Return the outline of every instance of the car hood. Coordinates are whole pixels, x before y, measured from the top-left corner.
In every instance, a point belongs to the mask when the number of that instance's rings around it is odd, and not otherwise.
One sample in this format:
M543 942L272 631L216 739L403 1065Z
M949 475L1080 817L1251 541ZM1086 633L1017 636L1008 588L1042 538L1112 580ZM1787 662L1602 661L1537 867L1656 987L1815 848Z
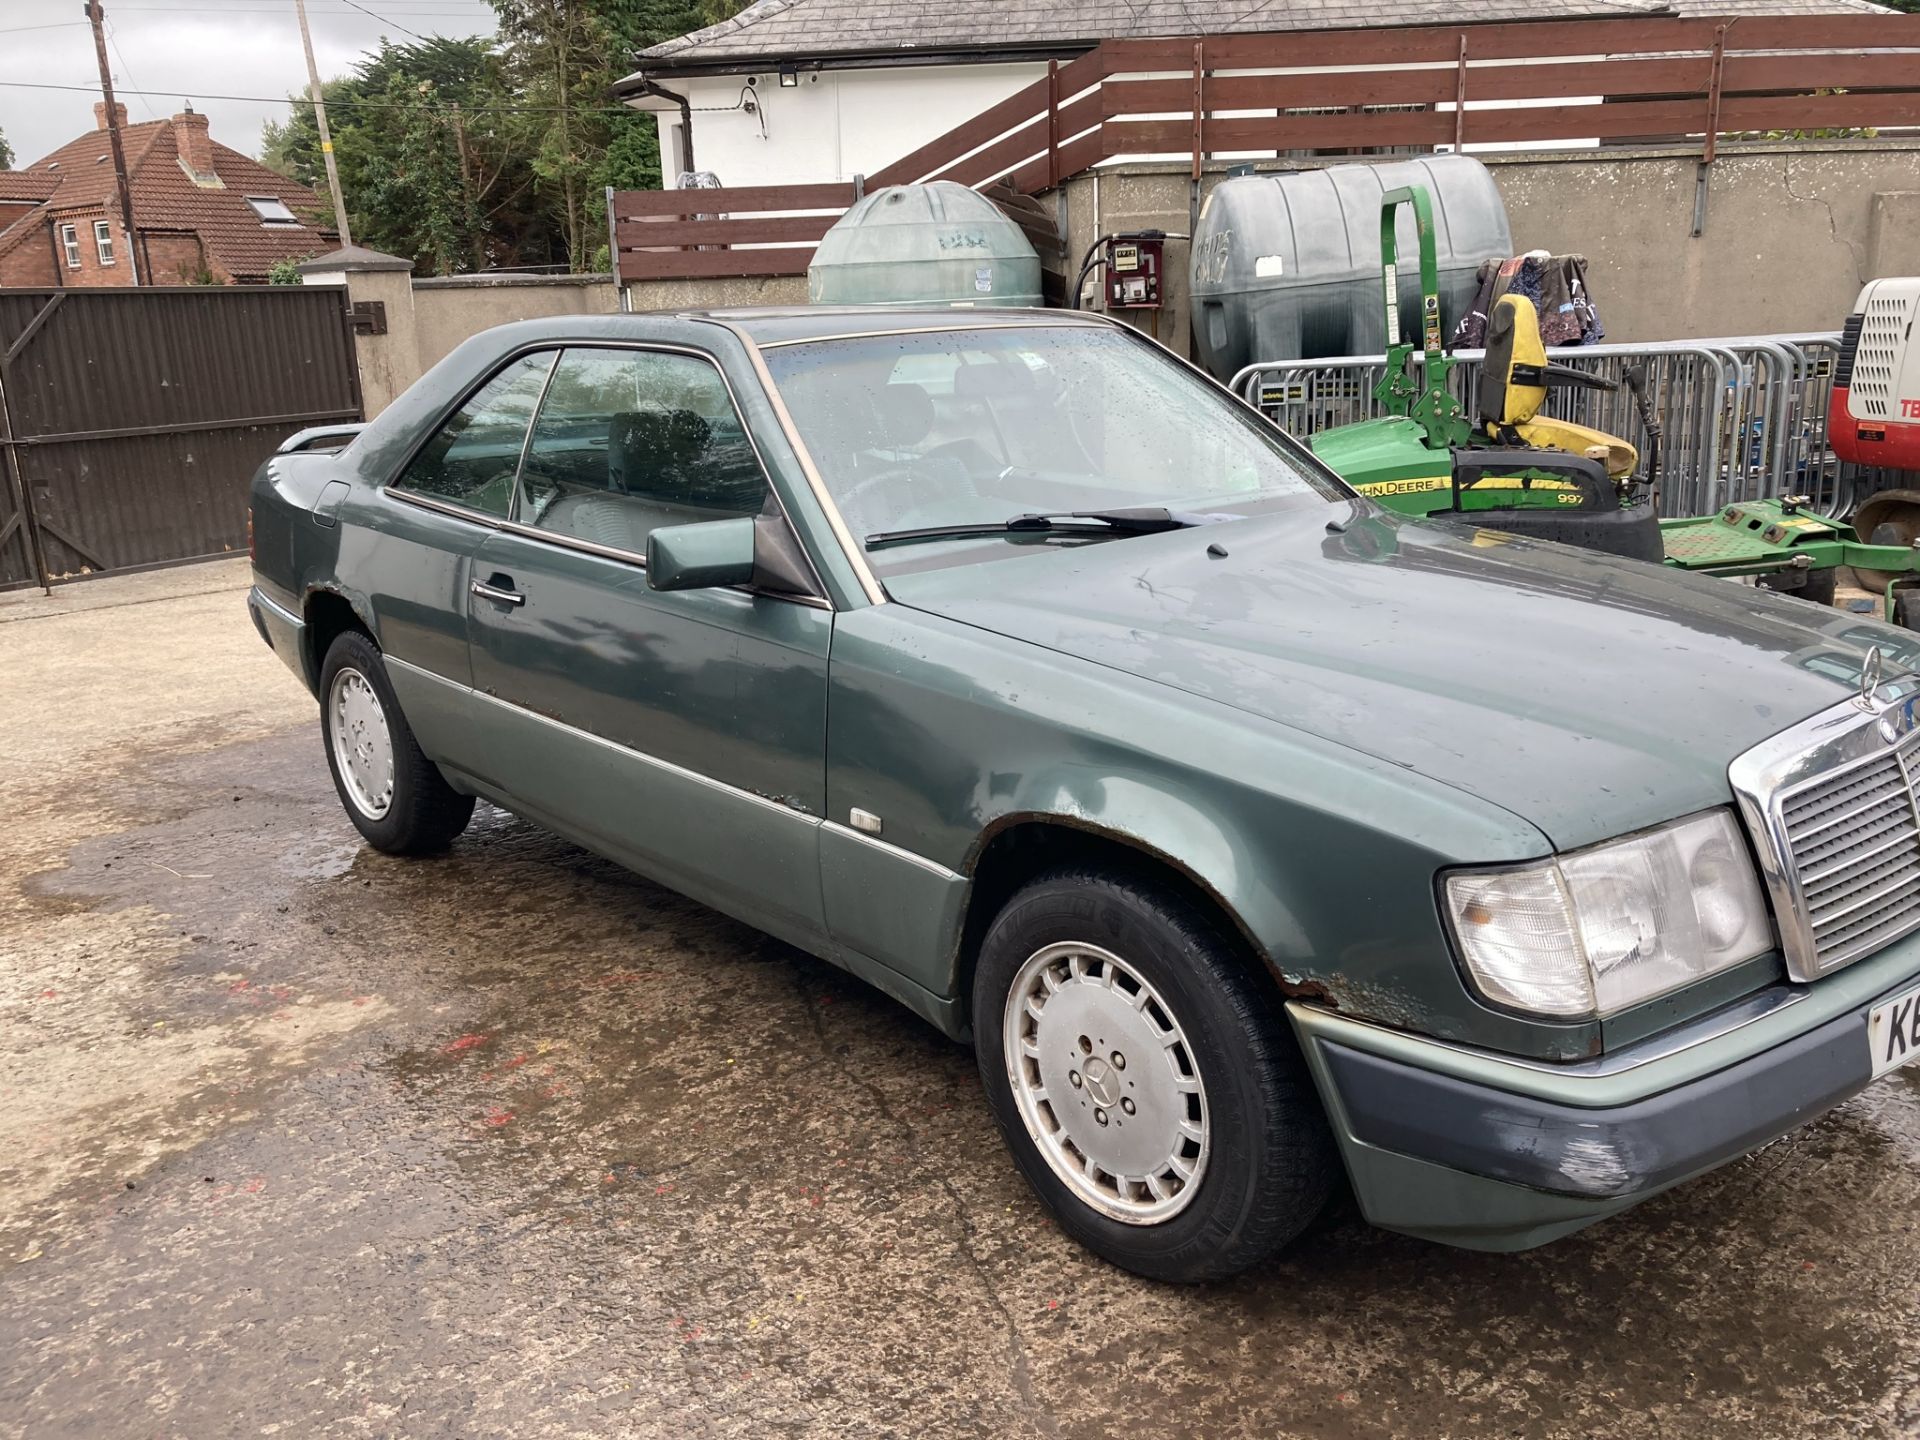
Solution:
M1221 525L1025 553L889 576L889 594L899 602L1191 693L1367 753L1494 802L1533 823L1563 850L1728 801L1727 763L1757 742L1858 691L1862 657L1877 644L1889 668L1920 669L1920 638L1877 622L1725 581L1481 530L1419 523L1341 506L1298 509Z

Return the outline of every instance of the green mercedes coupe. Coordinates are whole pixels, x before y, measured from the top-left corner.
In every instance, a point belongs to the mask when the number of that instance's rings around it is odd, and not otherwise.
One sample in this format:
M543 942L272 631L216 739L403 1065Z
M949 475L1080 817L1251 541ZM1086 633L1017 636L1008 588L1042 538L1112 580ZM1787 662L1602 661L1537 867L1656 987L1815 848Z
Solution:
M253 483L253 623L319 699L325 752L347 814L373 847L413 855L446 849L482 797L853 972L977 1052L987 1095L1017 1165L1065 1230L1117 1265L1170 1281L1226 1276L1271 1254L1308 1226L1343 1173L1373 1223L1470 1248L1519 1249L1561 1236L1801 1126L1920 1050L1920 636L1722 581L1379 510L1205 376L1125 328L1074 313L824 309L560 318L501 327L465 343L370 424L292 438Z

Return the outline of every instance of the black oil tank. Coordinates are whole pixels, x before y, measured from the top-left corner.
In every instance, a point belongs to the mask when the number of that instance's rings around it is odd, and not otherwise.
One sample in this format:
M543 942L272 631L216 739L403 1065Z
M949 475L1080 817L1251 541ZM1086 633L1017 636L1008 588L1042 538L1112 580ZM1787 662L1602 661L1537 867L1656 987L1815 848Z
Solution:
M1205 201L1192 246L1192 323L1198 355L1208 370L1223 380L1247 364L1276 360L1378 354L1386 349L1378 227L1381 196L1399 186L1422 185L1432 199L1442 319L1447 334L1472 302L1479 263L1512 255L1512 238L1503 200L1487 168L1472 157L1448 155L1371 165L1343 165L1308 171L1238 176L1221 181ZM1398 221L1399 292L1403 334L1420 335L1418 249L1411 208L1402 206Z

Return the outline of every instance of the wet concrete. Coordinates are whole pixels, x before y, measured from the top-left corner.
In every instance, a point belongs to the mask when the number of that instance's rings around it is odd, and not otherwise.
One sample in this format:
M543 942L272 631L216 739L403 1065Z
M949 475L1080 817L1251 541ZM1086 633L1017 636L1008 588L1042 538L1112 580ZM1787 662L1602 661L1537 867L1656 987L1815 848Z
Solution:
M1094 1262L1051 1228L1003 1155L965 1052L854 980L491 809L442 861L398 862L364 850L332 798L310 701L258 642L240 610L242 571L222 566L74 586L55 603L0 599L0 1436L588 1436L1657 1436L1910 1435L1920 1431L1919 1084L1896 1075L1802 1134L1586 1233L1524 1257L1472 1256L1377 1232L1339 1208L1279 1262L1231 1284L1193 1291L1151 1286Z

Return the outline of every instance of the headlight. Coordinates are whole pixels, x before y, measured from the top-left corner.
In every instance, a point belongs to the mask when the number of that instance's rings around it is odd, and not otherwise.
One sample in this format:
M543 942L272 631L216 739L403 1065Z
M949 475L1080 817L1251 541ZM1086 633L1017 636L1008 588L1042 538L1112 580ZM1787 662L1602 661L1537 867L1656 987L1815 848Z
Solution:
M1480 993L1495 1003L1554 1017L1588 1017L1615 1013L1762 954L1775 944L1768 912L1740 832L1729 810L1717 810L1546 861L1504 870L1455 873L1444 881L1447 909L1462 958Z

